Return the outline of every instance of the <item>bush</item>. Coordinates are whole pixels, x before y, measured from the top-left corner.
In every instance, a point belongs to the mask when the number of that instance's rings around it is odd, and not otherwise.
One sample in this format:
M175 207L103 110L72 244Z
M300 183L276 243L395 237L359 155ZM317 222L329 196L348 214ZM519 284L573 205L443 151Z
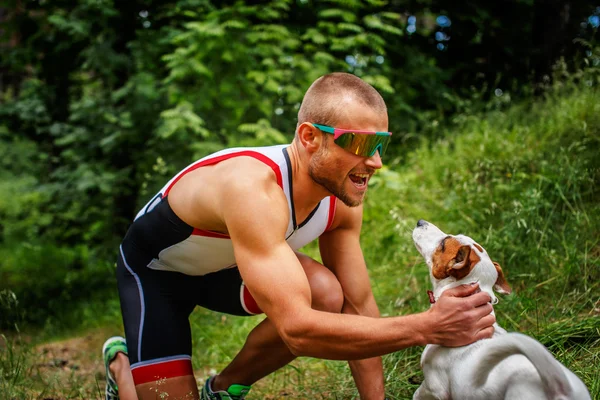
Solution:
M116 281L110 264L93 258L85 245L72 248L60 247L50 244L39 244L23 243L17 246L0 248L0 291L8 294L1 297L0 307L8 308L12 311L4 315L0 321L2 328L14 328L17 317L28 323L40 325L52 319L61 319L66 314L72 314L95 295L104 293L108 290L116 293Z

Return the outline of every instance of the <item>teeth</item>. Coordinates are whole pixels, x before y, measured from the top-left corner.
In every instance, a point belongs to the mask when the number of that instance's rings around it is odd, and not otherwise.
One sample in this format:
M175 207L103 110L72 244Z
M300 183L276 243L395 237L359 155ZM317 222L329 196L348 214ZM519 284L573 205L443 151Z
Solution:
M353 175L363 178L367 178L371 175L367 174L353 174Z

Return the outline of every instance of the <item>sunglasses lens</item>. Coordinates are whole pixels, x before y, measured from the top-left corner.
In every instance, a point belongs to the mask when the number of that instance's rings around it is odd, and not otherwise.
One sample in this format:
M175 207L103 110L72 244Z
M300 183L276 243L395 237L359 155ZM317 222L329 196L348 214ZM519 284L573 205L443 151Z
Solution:
M374 155L376 151L379 151L380 156L382 157L386 149L391 138L391 135L358 134L354 133L344 133L335 140L335 143L346 150L354 154L366 157L370 157Z

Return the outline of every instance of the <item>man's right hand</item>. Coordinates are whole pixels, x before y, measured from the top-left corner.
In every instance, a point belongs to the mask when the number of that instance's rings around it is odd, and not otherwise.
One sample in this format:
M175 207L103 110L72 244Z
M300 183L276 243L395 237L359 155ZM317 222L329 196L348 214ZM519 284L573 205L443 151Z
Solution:
M469 285L462 285L445 291L433 306L427 311L429 315L430 331L429 343L450 347L456 347L470 344L481 339L490 338L494 331L493 325L496 321L495 316L491 314L493 308L490 303L491 299L489 294L480 291L478 283Z

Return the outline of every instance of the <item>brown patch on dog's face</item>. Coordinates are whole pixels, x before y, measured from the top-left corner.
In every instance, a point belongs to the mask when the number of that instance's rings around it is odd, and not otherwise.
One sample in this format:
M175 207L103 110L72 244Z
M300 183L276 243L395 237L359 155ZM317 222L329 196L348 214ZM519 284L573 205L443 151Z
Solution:
M442 241L432 255L432 275L437 279L444 279L451 276L459 280L467 276L478 262L480 261L480 257L472 250L470 245L464 245L455 238L451 236L447 236Z
M497 262L493 262L494 265L498 274L498 277L494 286L494 290L498 292L499 293L505 294L509 294L513 291L512 290L505 277L503 271L501 267Z

